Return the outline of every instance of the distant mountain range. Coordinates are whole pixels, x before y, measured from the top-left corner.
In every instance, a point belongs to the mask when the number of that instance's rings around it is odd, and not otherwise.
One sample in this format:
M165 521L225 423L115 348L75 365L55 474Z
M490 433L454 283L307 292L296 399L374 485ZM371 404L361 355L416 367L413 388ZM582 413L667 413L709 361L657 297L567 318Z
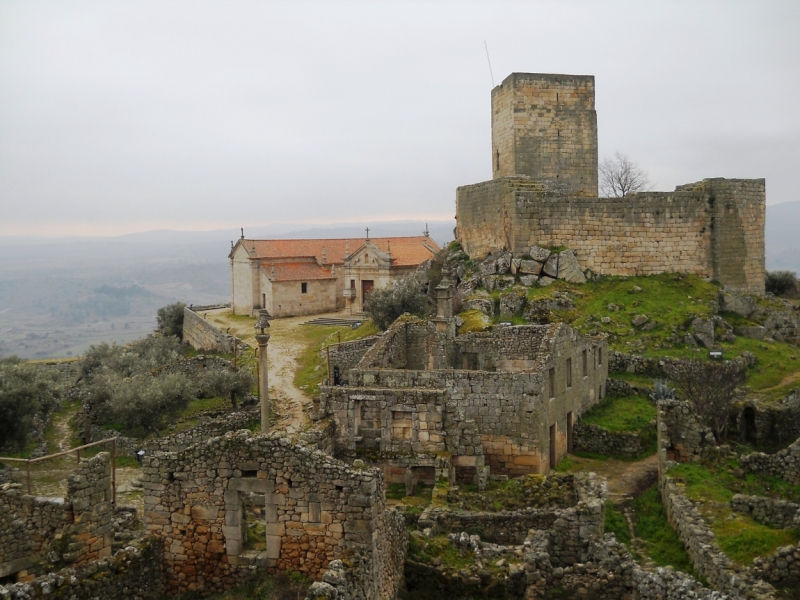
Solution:
M766 246L766 269L771 270L790 270L800 274L800 201L790 202L766 206L766 224L765 228Z

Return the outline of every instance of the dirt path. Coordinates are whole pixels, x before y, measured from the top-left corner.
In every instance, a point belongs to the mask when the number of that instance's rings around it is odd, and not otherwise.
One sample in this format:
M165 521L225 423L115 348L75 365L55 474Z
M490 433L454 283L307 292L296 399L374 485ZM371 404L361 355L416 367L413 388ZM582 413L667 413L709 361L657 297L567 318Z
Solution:
M308 320L319 317L341 316L341 313L273 319L269 331L271 336L268 347L269 382L270 396L274 403L276 412L283 416L271 429L285 431L290 435L304 429L310 422L306 410L312 402L310 397L294 385L294 378L298 358L305 348L299 328ZM256 319L230 315L229 309L221 309L207 312L206 318L222 330L238 337L252 347L256 347L254 327Z
M592 459L575 456L570 456L571 466L570 471L592 471L607 478L608 499L618 505L630 500L645 487L651 484L657 476L657 469L658 465L657 456L655 454L639 461L626 461L609 458L605 460Z

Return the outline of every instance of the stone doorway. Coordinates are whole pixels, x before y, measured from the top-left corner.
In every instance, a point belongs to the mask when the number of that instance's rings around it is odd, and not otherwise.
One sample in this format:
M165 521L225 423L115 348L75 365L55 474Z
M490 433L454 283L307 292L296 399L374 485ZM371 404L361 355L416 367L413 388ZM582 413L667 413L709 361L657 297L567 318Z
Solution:
M225 525L223 529L226 553L230 564L275 567L280 556L283 534L283 525L278 523L277 507L284 495L274 493L274 482L259 478L245 476L230 479L228 489L224 492L225 508Z

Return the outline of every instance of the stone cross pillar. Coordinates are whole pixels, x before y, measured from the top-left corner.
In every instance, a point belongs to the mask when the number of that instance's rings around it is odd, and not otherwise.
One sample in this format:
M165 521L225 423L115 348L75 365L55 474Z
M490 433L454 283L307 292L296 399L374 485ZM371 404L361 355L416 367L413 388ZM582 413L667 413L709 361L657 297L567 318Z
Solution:
M271 318L267 310L263 309L259 311L259 319L255 325L256 333L255 337L259 348L259 392L261 408L261 433L267 433L269 429L269 411L270 407L269 402L267 348L268 342L271 334L265 332L270 326L268 321Z

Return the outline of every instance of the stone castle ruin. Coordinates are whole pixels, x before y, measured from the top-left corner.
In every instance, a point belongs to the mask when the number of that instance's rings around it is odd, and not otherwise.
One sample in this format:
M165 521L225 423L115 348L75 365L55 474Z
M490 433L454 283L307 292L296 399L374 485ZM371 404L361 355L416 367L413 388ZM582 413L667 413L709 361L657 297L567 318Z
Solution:
M82 461L71 476L64 499L24 495L19 484L0 482L0 600L119 598L153 600L177 594L221 592L247 580L257 571L296 572L312 580L306 600L391 600L430 597L714 599L777 598L775 588L800 583L800 546L786 547L745 569L734 566L669 471L677 462L691 462L719 451L686 403L671 398L657 402L659 490L668 516L698 571L716 591L673 569L645 569L606 531L606 480L592 473L557 473L555 467L573 449L637 458L647 450L649 439L630 432L614 432L578 420L608 394L647 393L608 372L639 372L625 361L642 358L610 351L605 335L583 335L566 323L512 325L506 322L479 332L454 315L454 286L448 272L435 290L438 315L428 321L404 315L379 336L327 346L328 379L322 384L312 419L317 422L291 439L277 432L253 434L254 409L216 415L200 425L147 443L139 483L144 494L141 530L137 538L120 528L114 516L125 507L114 507L108 454ZM550 285L556 278L580 283L593 274L642 275L687 271L725 284L729 289L762 294L764 290L764 180L707 179L669 192L642 192L625 198L598 198L596 114L593 77L514 73L492 91L493 180L457 189L457 238L480 274L459 283L459 293L481 286L489 291L515 287L494 302L484 290L467 299L465 309L489 303L491 316L513 317L527 300L527 291L516 285ZM734 510L757 520L795 527L800 524L800 505L757 496L738 496L730 503ZM198 349L229 352L245 345L190 308L185 311L184 338ZM774 455L755 453L739 458L743 468L800 483L800 441ZM749 423L745 437L795 438L799 399L771 415L748 415L746 406L740 419ZM455 552L469 552L474 562L456 569L442 561L415 562L421 550L446 542ZM340 286L339 298L362 299L379 262L360 261L363 277L360 285ZM416 487L430 491L430 502L399 513L386 490L416 496ZM519 486L525 503L497 507L491 494L497 481ZM241 252L246 278L268 272L243 241L232 251ZM175 365L187 376L212 367L219 359L200 356ZM236 282L247 313L270 298ZM331 271L321 279L333 285L334 264L308 254L304 266ZM272 278L294 294L308 294L307 281ZM548 303L572 304L558 293L532 308L550 310ZM117 443L129 455L136 450L120 438Z
M714 178L676 187L674 192L642 192L622 198L598 198L598 148L593 76L512 73L492 91L492 181L458 187L456 201L457 239L470 257L478 258L501 249L520 257L528 255L537 247L569 247L585 271L611 275L644 275L668 272L684 272L716 280L733 290L763 294L765 262L764 239L765 207L765 179L732 179Z

